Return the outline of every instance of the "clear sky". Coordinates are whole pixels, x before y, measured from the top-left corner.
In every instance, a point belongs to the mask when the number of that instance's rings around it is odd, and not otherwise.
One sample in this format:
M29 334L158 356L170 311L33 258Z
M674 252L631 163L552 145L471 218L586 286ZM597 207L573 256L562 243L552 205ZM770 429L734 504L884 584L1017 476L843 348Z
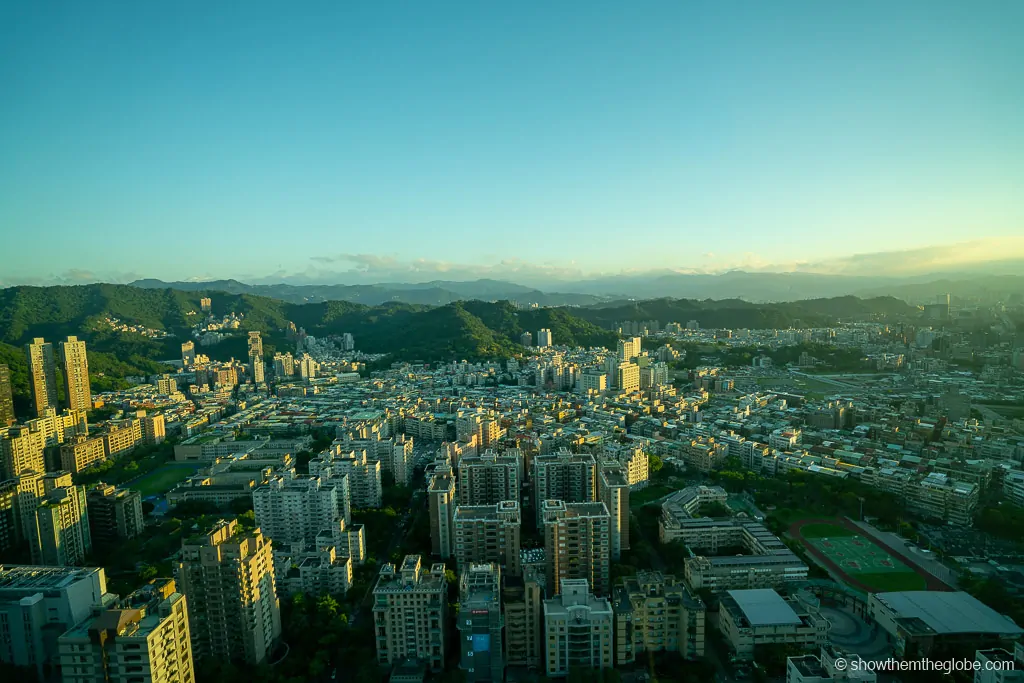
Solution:
M301 274L330 279L332 271L418 261L422 270L507 261L598 271L811 260L1024 233L1024 2L863 1L857 2L459 2L10 2L0 5L0 282L137 276L273 278Z

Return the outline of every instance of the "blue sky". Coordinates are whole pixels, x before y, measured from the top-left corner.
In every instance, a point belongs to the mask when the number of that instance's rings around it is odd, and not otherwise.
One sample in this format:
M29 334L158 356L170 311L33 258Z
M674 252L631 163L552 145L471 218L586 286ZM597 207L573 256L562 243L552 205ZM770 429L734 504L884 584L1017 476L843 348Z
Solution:
M471 267L598 271L657 268L711 269L827 260L855 253L899 250L1024 233L1024 2L1001 2L687 2L429 3L253 2L109 3L4 3L0 18L0 282L111 279L134 276L344 279L460 273Z

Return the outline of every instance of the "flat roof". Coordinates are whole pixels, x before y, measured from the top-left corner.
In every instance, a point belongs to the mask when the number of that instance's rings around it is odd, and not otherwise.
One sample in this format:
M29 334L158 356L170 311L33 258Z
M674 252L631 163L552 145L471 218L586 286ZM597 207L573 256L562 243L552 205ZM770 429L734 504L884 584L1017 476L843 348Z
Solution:
M744 615L751 626L783 625L788 624L798 625L803 622L790 605L775 591L771 589L750 589L746 590L732 590L728 592Z
M973 633L1022 634L1024 630L1009 618L999 613L965 592L923 591L878 593L874 597L895 613L897 617L920 619L939 634Z

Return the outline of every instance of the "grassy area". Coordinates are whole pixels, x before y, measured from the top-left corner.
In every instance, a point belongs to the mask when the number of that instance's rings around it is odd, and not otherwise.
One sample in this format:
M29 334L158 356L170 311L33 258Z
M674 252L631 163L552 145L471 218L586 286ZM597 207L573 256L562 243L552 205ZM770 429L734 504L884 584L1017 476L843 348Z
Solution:
M128 487L139 491L145 497L156 494L164 494L177 484L195 473L197 469L193 464L166 464L143 476L128 485Z
M814 538L834 538L847 537L857 535L848 528L832 524L822 523L816 524L809 524L800 528L800 535L805 538L809 539Z
M854 578L878 592L889 592L904 591L925 590L927 586L926 580L915 571L900 572L862 573L851 574Z
M676 489L670 486L663 484L652 484L640 491L630 493L630 507L639 507L658 499L668 494L673 493Z

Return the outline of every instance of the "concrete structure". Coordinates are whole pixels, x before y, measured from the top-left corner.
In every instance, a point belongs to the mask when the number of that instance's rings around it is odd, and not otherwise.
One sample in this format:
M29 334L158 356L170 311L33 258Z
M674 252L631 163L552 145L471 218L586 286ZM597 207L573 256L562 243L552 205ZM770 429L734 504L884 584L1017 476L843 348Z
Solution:
M610 557L614 561L621 559L622 552L630 548L629 534L630 518L629 504L630 488L624 468L616 462L603 463L599 466L598 487L598 497L608 510L610 522L609 529Z
M615 388L624 393L631 393L640 389L640 367L632 363L619 363L615 370Z
M91 410L92 406L91 389L88 370L88 364L85 341L79 341L76 336L69 336L66 341L60 342L59 346L60 356L65 388L65 401L69 409L85 411Z
M382 484L380 463L369 458L365 450L351 451L343 451L339 445L334 445L308 464L311 476L317 476L327 471L333 477L348 476L352 508L363 509L376 509L382 507Z
M375 624L377 659L379 664L393 666L407 659L419 660L436 673L444 669L448 607L446 592L447 588L444 565L436 562L428 570L422 566L420 555L406 555L399 569L390 563L382 565L374 591L373 611Z
M227 521L221 520L206 534L184 539L181 553L175 565L175 579L188 600L193 650L197 658L214 657L227 661L241 660L253 665L265 661L274 650L281 635L280 607L275 588L272 545L259 529L247 530L241 527L236 520Z
M808 574L807 565L779 539L760 523L747 519L717 519L704 518L691 520L686 526L686 533L679 539L696 554L684 561L685 580L694 589L721 590L755 588L778 588L789 582L805 580ZM737 556L732 550L742 548L747 554ZM727 552L722 556L713 556L720 551Z
M753 589L749 590L731 590L722 596L720 604L720 622L722 634L738 658L746 660L754 658L756 645L787 645L799 648L817 650L827 642L829 623L812 604L793 598L783 598L772 589Z
M572 580L563 580L558 596L544 601L543 610L545 641L545 672L548 677L565 677L574 668L597 669L611 668L613 664L613 613L611 605L607 599L595 597L590 591L586 579Z
M18 481L14 479L0 481L0 553L6 554L20 544L24 535L18 493Z
M30 535L29 542L33 563L41 565L62 566L82 565L92 548L85 489L81 486L74 486L69 472L49 473L43 477L44 500L35 511L36 532Z
M510 500L491 505L471 506L459 506L455 511L453 519L454 549L456 564L460 571L476 563L493 563L501 567L505 573L515 576L520 574L520 551L521 513L518 501Z
M107 458L116 458L131 451L143 442L143 432L141 420L133 418L109 424L107 432L103 435L105 442Z
M519 501L522 484L523 457L520 450L512 449L500 455L492 450L488 450L479 455L464 456L459 460L457 468L458 476L457 484L458 502L460 506L492 505L502 501Z
M431 478L428 488L428 504L431 535L431 550L433 557L448 558L454 554L454 533L453 520L455 513L455 500L456 490L455 479L449 471L437 473Z
M265 381L264 374L264 368L263 347L260 332L251 330L248 334L248 345L249 373L252 383L257 384L261 384Z
M545 588L545 579L543 568L530 564L525 564L522 577L504 576L502 598L505 621L505 658L507 666L523 666L534 668L541 666L544 656L544 642L542 629L543 603Z
M46 470L44 453L45 443L42 433L32 431L27 427L12 427L0 434L0 468L2 472L0 480L16 478L23 473L30 471L41 473Z
M143 436L144 442L151 445L159 444L166 440L166 423L164 415L160 414L141 417Z
M542 517L542 509L545 500L558 500L575 503L593 502L597 500L597 464L594 456L586 453L573 454L566 448L561 448L556 453L536 456L533 460L533 490L538 528Z
M502 683L504 679L504 662L503 641L504 619L501 607L501 571L497 564L490 563L469 564L461 573L459 612L456 618L456 626L459 633L461 659L460 668L465 671L467 683Z
M13 404L13 393L10 370L6 364L0 364L0 429L15 423L15 416Z
M537 334L537 348L545 348L553 345L553 341L552 332L546 328L541 328Z
M57 639L63 683L191 683L195 681L186 601L171 579L158 579L132 594L117 604L69 630Z
M663 651L676 652L688 660L703 657L705 645L705 627L706 607L704 602L673 576L653 571L642 571L620 581L613 591L612 602L615 618L616 663L620 665L634 662L638 653Z
M608 595L610 588L610 517L607 509L603 503L569 503L559 500L548 500L543 502L542 525L545 543L547 589L551 591L557 589L565 579L585 579L597 595Z
M92 437L78 436L60 447L61 465L63 469L76 474L94 465L101 463L107 459L105 439L101 436Z
M89 523L93 543L109 545L136 537L144 531L145 525L140 491L132 489L123 489L100 482L89 489L86 495Z
M974 672L974 683L1024 683L1024 643L1017 642L1013 653L1001 648L994 648L976 651L975 662L979 665L979 669Z
M886 632L898 655L914 656L927 654L935 645L951 645L965 642L998 644L1020 638L1024 630L1007 617L999 613L965 592L921 591L873 593L868 597L868 613L881 629Z
M0 629L5 634L0 640L0 661L16 666L34 669L41 683L48 669L57 663L57 639L61 634L90 617L95 606L102 604L107 593L105 576L103 568L82 568L0 565Z
M256 522L265 535L277 545L300 543L312 548L319 533L332 527L336 519L342 519L347 523L351 523L351 505L347 499L349 491L347 486L337 484L334 477L312 476L308 477L294 476L290 473L275 475L266 483L255 489L252 494Z
M42 338L36 338L25 347L29 374L29 379L36 417L42 417L46 414L46 410L51 408L55 410L58 408L58 395L56 375L56 365L53 345Z
M645 489L649 482L649 455L640 447L612 442L605 442L600 459L603 463L611 459L623 466L631 489L635 491Z
M877 675L872 671L868 671L864 660L857 654L838 651L832 645L826 645L821 648L819 655L810 654L797 657L788 657L787 662L786 683L876 683ZM844 663L843 669L837 668L835 663L842 659Z

